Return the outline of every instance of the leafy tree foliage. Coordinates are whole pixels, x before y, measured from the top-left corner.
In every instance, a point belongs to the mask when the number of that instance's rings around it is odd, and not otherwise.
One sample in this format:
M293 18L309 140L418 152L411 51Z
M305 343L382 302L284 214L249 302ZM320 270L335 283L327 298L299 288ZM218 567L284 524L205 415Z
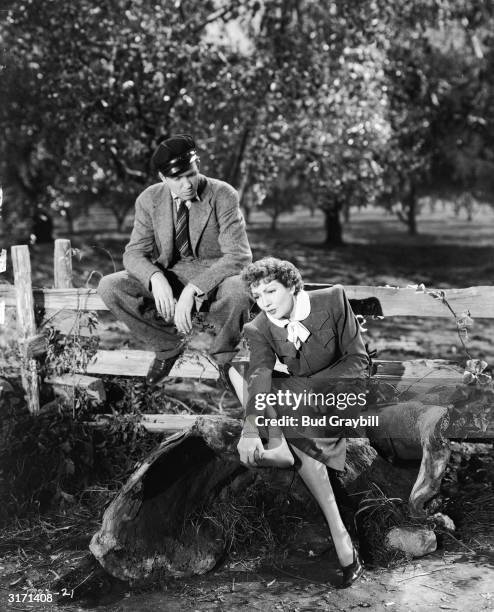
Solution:
M104 3L88 0L77 2L27 0L11 7L1 31L4 52L0 95L11 103L1 109L3 174L27 212L38 204L67 201L81 208L86 208L96 201L112 209L120 226L137 195L149 181L149 157L160 140L175 131L193 131L207 146L210 165L216 164L223 150L230 160L234 137L243 130L233 110L241 92L228 67L234 67L238 55L232 50L228 59L219 45L214 44L203 34L211 22L233 16L239 2L232 2L218 10L215 2L154 3L147 0L114 0ZM217 133L219 124L227 137Z
M342 242L340 212L349 203L359 206L372 202L379 191L382 171L378 159L388 137L387 121L385 117L386 103L382 90L384 77L379 50L370 44L365 36L357 35L351 19L362 17L369 3L365 2L353 10L350 3L333 3L330 11L318 2L265 2L263 17L256 35L256 52L259 58L269 59L264 76L266 88L263 104L258 111L259 122L250 142L243 173L261 182L269 193L280 175L295 175L299 181L298 189L292 189L292 198L282 200L287 207L296 204L306 195L326 213L327 244L338 244ZM265 200L273 210L271 197Z
M487 130L481 135L476 126L487 126L489 111L485 104L485 88L490 89L491 77L487 76L485 50L490 44L492 52L492 26L493 8L489 2L471 2L463 0L450 0L446 2L419 1L405 4L396 11L394 33L388 52L387 73L389 85L390 120L392 128L392 138L386 154L385 190L381 200L389 205L401 204L398 215L406 223L411 234L415 234L417 230L418 199L424 195L437 195L451 197L454 192L475 189L479 186L479 167L483 166L482 156L492 154L492 148L489 144Z
M329 11L318 3L308 2L266 3L264 25L257 38L257 47L266 57L272 57L269 94L272 104L266 104L257 139L256 161L266 171L262 177L265 185L281 164L286 173L287 165L302 178L302 188L309 192L326 217L326 243L335 245L342 242L341 211L351 206L363 206L376 202L395 207L412 234L417 231L418 198L426 194L451 194L453 190L480 189L485 194L490 188L492 149L492 87L486 71L492 59L492 6L487 2L418 0L413 2L371 0L355 3L342 1L332 3Z
M400 213L414 233L418 198L425 193L443 193L453 189L470 190L479 197L492 193L493 129L492 79L494 61L492 7L489 0L358 0L333 0L330 4L306 0L186 0L158 3L147 0L81 0L77 2L25 0L9 3L0 30L2 45L0 96L10 103L0 106L0 161L5 200L3 219L19 230L22 217L31 217L36 208L63 210L69 221L96 202L112 210L120 228L138 193L152 181L148 160L158 141L174 132L192 132L201 146L202 169L235 184L245 202L262 202L275 215L308 199L326 213L326 244L342 243L341 211L377 202L390 206L401 203Z

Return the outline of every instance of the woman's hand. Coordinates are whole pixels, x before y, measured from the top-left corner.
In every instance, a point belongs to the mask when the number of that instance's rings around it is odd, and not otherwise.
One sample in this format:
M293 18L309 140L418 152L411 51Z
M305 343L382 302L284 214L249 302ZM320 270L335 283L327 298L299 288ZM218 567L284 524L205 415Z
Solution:
M257 466L257 461L261 460L264 451L264 447L259 436L251 431L247 432L244 430L240 438L237 448L240 458L241 463L248 466Z

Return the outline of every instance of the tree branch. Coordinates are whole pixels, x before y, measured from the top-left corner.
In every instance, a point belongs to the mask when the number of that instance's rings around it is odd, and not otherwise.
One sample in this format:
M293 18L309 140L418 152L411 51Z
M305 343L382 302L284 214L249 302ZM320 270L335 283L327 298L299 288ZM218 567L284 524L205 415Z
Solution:
M124 161L119 157L117 149L112 145L109 149L112 158L116 166L117 173L122 180L129 176L138 181L144 183L147 179L147 174L141 171L132 169L128 167Z
M203 22L195 27L192 31L195 35L202 30L208 25L213 22L224 17L229 13L235 8L239 6L239 0L232 2L226 7L221 9L214 14Z

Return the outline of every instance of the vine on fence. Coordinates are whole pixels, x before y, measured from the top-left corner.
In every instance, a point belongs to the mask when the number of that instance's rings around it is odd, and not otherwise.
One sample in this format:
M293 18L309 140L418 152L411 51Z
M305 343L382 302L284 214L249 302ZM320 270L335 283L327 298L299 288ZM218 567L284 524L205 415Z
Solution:
M483 371L488 368L487 362L479 359L474 359L467 348L466 342L468 339L468 331L474 326L474 321L469 310L464 311L458 315L451 306L446 297L445 290L439 290L427 289L423 283L417 285L410 285L407 287L415 289L416 292L421 292L441 301L448 309L452 315L456 323L456 330L466 357L465 370L463 376L463 383L468 384L478 384L482 385L489 384L492 380L492 376L488 373Z
M65 373L75 374L86 371L88 363L98 350L99 342L99 337L94 333L97 327L98 321L96 312L84 312L77 310L73 325L68 333L64 334L51 323L45 324L45 333L48 340L48 348L45 364L48 372L59 375ZM80 333L86 329L88 334Z
M98 321L96 312L84 312L77 310L70 330L66 333L61 332L52 322L53 317L43 325L43 331L48 341L47 353L44 363L44 376L68 374L72 375L85 372L88 364L99 348L99 336L94 333L97 327ZM76 413L87 413L92 404L91 399L86 390L75 386L71 390L70 400L72 415L75 419Z
M408 285L407 289L412 289L419 293L424 293L441 302L448 310L455 321L457 334L463 349L465 360L463 364L464 370L461 382L453 391L445 391L439 384L429 390L422 399L425 403L429 403L432 397L439 394L443 403L451 409L450 422L455 424L458 432L461 426L465 437L487 431L492 427L492 410L494 395L491 372L488 363L481 359L474 358L467 346L469 331L474 326L474 321L469 310L457 314L447 299L445 290L426 289L424 284L418 285ZM379 405L402 401L408 398L414 384L401 391L394 383L376 380L371 377L369 383L369 396L368 401L372 404ZM362 332L366 332L366 319L362 316L357 316L358 322ZM433 370L429 371L417 383L432 374ZM401 375L401 370L397 369L396 375Z
M192 330L187 334L183 334L183 343L184 349L188 349L193 352L185 357L183 352L177 361L177 365L180 366L184 364L186 360L195 364L202 365L201 360L201 356L214 365L215 364L210 355L210 349L212 348L216 334L215 326L207 321L205 313L197 312L193 314L192 323Z

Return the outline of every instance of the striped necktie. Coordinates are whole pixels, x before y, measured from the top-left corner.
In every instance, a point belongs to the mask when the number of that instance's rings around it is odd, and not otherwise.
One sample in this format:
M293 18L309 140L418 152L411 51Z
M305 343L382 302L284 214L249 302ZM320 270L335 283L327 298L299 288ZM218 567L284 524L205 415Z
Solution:
M176 245L181 257L187 257L192 255L189 239L189 210L185 202L186 201L180 201L177 214L176 235Z

